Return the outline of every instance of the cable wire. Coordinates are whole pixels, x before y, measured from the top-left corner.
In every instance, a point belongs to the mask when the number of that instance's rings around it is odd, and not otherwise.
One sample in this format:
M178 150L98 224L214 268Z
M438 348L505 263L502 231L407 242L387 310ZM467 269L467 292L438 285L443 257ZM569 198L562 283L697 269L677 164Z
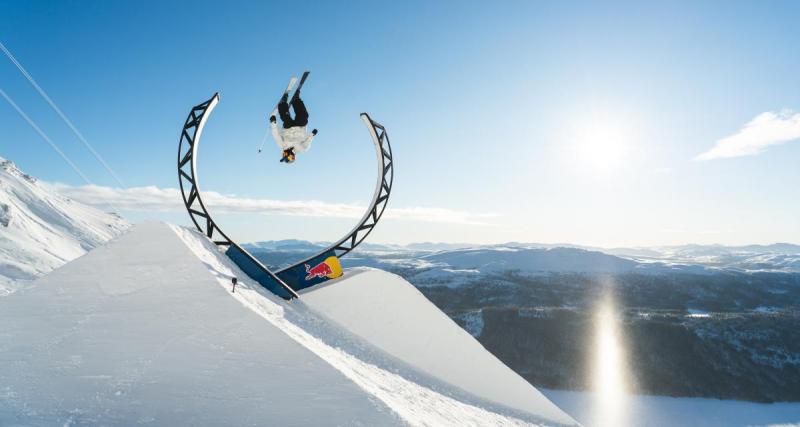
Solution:
M56 151L87 184L91 185L93 184L82 171L78 168L76 164L70 160L68 156L58 147L20 107L0 88L0 94L17 112L40 136L43 139Z
M37 83L34 79L11 53L1 41L0 48L9 59L18 69L40 95L60 117L76 136L92 154L103 166L106 170L122 188L126 187L118 176L103 158L92 146L62 111L47 94ZM23 116L34 126L36 126L25 116ZM17 109L19 113L24 115L18 108ZM6 97L7 100L11 101Z

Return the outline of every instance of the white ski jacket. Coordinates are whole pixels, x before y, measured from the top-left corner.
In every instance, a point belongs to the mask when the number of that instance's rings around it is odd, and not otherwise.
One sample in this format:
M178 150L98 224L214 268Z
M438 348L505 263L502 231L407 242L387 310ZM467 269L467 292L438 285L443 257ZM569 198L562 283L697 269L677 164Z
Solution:
M312 133L307 132L305 126L299 126L286 129L281 128L279 129L276 122L270 122L273 137L281 150L287 150L292 147L295 154L304 152L308 150L314 137Z

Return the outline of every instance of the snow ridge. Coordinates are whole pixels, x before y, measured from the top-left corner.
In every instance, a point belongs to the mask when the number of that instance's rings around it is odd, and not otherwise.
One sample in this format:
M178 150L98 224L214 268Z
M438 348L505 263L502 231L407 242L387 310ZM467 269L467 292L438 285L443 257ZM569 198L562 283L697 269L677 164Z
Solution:
M0 157L0 297L9 294L26 283L54 269L117 236L130 226L116 214L107 213L79 203L58 194L50 187L18 169L14 163Z

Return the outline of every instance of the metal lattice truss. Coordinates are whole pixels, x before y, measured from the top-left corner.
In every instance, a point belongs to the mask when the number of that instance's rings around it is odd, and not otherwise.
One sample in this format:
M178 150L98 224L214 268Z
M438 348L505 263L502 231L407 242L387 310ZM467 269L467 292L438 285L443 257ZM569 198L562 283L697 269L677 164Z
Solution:
M178 163L179 181L184 204L195 226L217 245L229 246L234 242L217 227L201 199L196 168L196 156L200 138L208 117L219 101L219 96L216 92L213 97L207 101L193 107L183 127L179 144ZM219 238L215 241L215 230L219 234Z
M179 183L185 207L196 227L218 246L234 247L240 251L256 265L293 295L297 297L297 293L276 275L302 264L326 252L333 250L337 256L343 256L357 247L371 232L385 211L393 183L393 166L392 151L388 135L384 126L372 120L368 114L362 112L361 117L369 131L376 149L378 172L376 187L371 203L363 217L347 235L321 252L274 273L228 237L215 223L202 200L197 173L197 153L201 135L207 119L219 101L218 92L211 99L193 107L183 127L179 143L178 162Z

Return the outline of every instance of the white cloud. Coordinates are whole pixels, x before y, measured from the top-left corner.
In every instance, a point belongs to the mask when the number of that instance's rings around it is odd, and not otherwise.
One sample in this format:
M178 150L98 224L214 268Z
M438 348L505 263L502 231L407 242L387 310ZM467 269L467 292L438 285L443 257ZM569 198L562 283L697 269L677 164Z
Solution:
M74 186L58 183L50 184L60 193L79 202L108 210L117 210L133 212L184 212L181 193L178 188L161 188L154 186L137 187L122 189L94 185ZM367 206L354 204L332 203L310 200L301 200L289 201L266 199L241 198L208 191L202 193L203 202L212 214L250 213L315 217L361 218ZM388 206L385 217L390 218L415 221L472 225L491 225L487 221L498 216L485 213L479 214L442 208L418 207L399 207Z
M719 140L713 148L697 156L694 160L707 160L747 156L759 154L769 147L800 139L800 113L796 113L791 110L785 110L778 113L772 112L761 113L748 123L737 133Z

